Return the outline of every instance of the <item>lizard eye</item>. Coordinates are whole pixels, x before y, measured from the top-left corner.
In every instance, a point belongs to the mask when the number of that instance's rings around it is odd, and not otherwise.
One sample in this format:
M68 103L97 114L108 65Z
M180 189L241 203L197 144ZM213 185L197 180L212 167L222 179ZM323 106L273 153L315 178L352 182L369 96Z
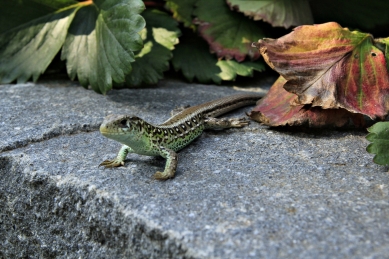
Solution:
M123 127L127 127L127 120L121 120L120 123Z

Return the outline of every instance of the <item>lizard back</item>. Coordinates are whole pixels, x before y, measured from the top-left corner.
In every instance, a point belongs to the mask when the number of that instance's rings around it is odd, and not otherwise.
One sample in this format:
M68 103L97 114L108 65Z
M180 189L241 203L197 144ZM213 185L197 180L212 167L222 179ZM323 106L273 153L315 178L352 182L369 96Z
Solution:
M256 103L259 99L263 97L263 94L256 94L250 93L248 94L239 94L225 97L185 109L167 120L158 126L164 126L162 127L171 126L176 126L183 123L189 119L189 120L194 116L196 116L201 113L203 117L216 117L238 108L245 106L252 105Z

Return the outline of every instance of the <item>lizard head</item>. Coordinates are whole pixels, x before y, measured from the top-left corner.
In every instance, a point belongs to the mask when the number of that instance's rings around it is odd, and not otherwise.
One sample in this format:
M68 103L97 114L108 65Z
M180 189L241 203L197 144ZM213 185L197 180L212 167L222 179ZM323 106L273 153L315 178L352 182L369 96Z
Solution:
M124 144L128 144L128 141L133 141L140 138L142 136L143 130L145 123L143 120L138 117L129 115L116 115L112 114L105 117L103 122L100 127L100 133L104 136L111 139L115 140Z

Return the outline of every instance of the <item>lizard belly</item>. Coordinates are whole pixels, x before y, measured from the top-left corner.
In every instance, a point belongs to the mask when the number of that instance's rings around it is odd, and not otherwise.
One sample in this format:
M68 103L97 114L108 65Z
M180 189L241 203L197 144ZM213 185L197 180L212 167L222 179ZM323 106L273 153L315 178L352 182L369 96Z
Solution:
M153 148L154 147L150 145L146 145L143 143L140 144L135 142L120 142L130 147L133 151L133 153L135 153L141 155L154 156L158 156L160 155L157 149Z
M153 149L133 149L136 152L133 152L140 155L155 156L160 156L159 150Z

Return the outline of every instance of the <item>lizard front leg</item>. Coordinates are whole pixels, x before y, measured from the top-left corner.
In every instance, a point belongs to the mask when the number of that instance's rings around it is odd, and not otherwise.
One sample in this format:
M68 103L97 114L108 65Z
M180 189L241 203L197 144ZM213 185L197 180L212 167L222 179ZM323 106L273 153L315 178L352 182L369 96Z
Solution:
M204 124L206 129L224 129L236 127L238 128L246 126L249 124L249 120L248 122L245 118L238 118L240 119L234 118L221 118L221 119L210 117L204 119Z
M164 171L162 172L157 171L154 175L153 178L157 180L166 180L174 177L176 170L178 161L178 157L176 152L170 149L169 149L162 146L158 147L160 155L164 158L166 158L166 163Z
M119 151L117 156L115 159L111 160L106 160L102 162L99 166L104 166L105 168L109 168L122 166L124 165L124 161L128 153L133 153L134 151L129 146L123 145Z

